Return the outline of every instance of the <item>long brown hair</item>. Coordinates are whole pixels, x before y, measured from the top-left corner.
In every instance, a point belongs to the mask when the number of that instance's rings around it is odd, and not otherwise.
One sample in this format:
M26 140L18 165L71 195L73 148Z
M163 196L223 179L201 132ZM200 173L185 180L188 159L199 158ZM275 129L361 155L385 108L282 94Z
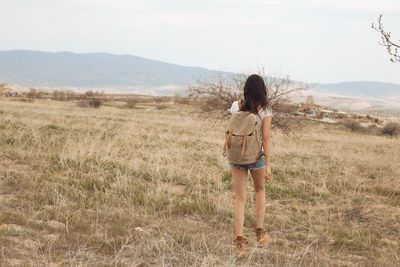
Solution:
M251 74L247 79L244 86L244 100L243 111L249 111L253 113L258 113L258 109L260 108L264 109L268 107L268 94L266 86L263 78L256 74Z

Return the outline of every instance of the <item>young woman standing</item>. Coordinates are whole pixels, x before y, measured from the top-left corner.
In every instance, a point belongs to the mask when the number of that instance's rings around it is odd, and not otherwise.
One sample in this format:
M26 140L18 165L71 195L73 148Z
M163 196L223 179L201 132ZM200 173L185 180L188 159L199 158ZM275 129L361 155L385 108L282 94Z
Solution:
M272 109L268 106L267 97L268 93L263 79L260 75L253 74L248 77L244 86L244 99L233 103L231 109L231 113L238 111L248 111L260 116L262 123L262 150L259 161L255 163L243 165L237 164L231 164L232 175L234 196L234 211L235 233L236 237L234 241L234 255L238 257L244 255L247 241L243 234L244 224L244 212L246 200L247 188L247 178L249 170L253 181L254 189L256 194L255 211L256 220L255 233L258 247L264 246L268 241L268 237L264 229L265 205L265 179L272 179L270 147L270 133L272 117Z

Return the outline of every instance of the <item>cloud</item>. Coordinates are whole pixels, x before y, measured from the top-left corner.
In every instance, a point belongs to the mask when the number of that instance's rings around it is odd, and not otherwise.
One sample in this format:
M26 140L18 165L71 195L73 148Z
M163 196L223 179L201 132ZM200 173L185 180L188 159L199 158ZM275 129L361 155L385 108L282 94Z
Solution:
M295 75L311 80L353 79L350 77L362 77L362 73L369 73L364 77L385 80L399 81L397 66L381 64L387 61L384 49L379 44L379 35L371 30L370 25L380 14L384 14L385 26L392 31L400 22L400 4L393 0L300 0L199 0L195 1L179 0L44 0L40 1L22 0L0 0L2 11L0 18L0 33L1 38L0 49L32 49L52 51L68 50L82 52L100 51L132 54L187 65L198 65L211 68L222 68L228 70L239 70L256 62L258 65L290 71ZM375 56L378 63L371 64L370 59ZM393 36L400 36L394 32ZM369 72L362 67L369 68Z
M325 1L317 0L305 0L306 4L311 6L334 9L350 10L367 11L373 11L378 13L383 12L393 12L395 13L400 12L400 5L398 0L383 0L379 1L375 0L323 0Z

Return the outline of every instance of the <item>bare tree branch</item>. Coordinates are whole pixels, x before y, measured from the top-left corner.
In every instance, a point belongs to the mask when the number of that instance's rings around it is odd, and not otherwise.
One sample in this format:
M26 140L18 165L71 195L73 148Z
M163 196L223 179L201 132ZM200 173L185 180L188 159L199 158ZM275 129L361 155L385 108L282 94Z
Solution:
M233 102L237 100L239 96L243 94L243 90L244 84L249 74L241 73L228 78L219 76L214 79L206 80L199 80L196 84L189 87L189 96L196 100L197 106L197 111L201 114L203 118L212 119L225 119L229 114L229 110ZM295 131L299 126L300 121L292 115L293 111L293 106L290 102L291 98L298 92L308 89L309 85L291 80L288 76L280 77L271 77L266 75L264 69L258 69L257 73L265 79L268 92L268 102L274 113L273 124L273 128L281 131L287 134Z
M385 32L382 20L383 15L380 15L378 21L378 25L372 24L372 28L377 31L381 34L381 45L385 46L388 53L391 57L390 60L395 63L400 61L400 53L399 48L400 50L400 44L394 43L391 39L391 32Z

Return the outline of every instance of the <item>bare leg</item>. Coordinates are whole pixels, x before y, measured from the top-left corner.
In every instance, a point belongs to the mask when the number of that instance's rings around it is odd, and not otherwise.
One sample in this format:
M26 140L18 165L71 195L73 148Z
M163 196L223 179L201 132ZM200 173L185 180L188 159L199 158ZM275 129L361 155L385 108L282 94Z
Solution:
M265 174L265 168L259 168L261 169L253 170L251 171L251 175L253 179L254 187L255 192L256 196L255 210L256 216L256 228L263 228L264 226L265 210L265 178L264 180Z
M232 176L234 196L234 214L235 228L235 232L236 236L243 236L244 220L244 210L246 201L247 185L247 170L236 168L232 168Z

